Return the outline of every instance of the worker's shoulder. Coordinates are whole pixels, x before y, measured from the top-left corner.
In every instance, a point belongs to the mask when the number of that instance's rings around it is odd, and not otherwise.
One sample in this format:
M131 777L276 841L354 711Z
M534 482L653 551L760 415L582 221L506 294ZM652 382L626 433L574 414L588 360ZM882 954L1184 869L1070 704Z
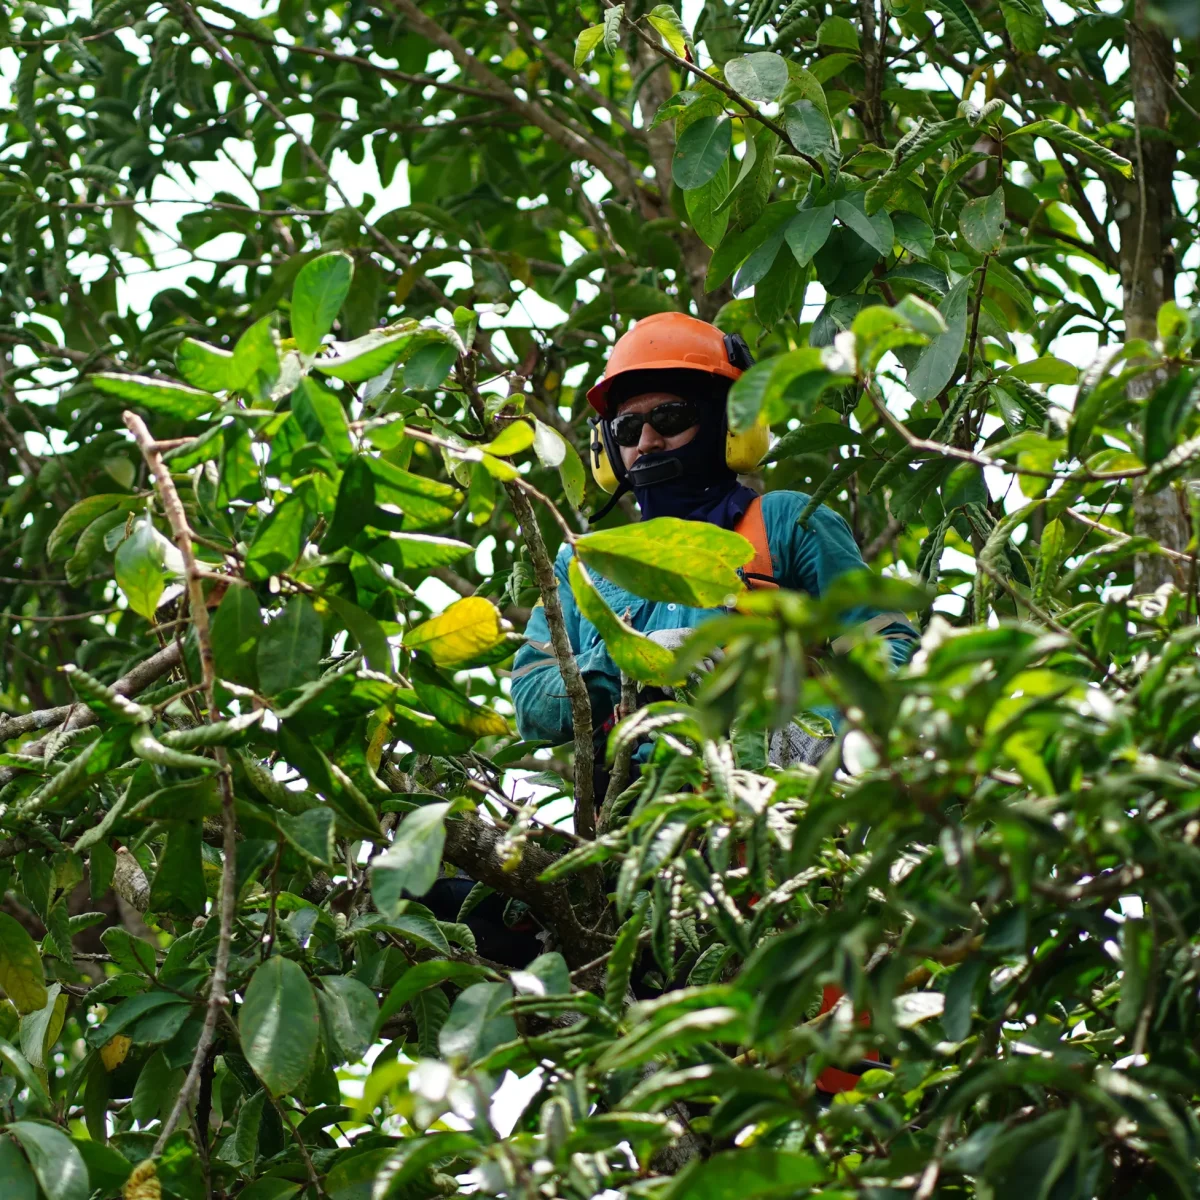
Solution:
M779 490L766 493L762 497L763 516L769 539L815 536L819 538L848 529L843 518L835 510L824 504L819 504L801 527L796 523L811 503L811 496L804 492L789 490Z
M574 555L574 548L568 543L563 543L558 550L555 560L555 568L557 572L565 576L569 568L569 564Z

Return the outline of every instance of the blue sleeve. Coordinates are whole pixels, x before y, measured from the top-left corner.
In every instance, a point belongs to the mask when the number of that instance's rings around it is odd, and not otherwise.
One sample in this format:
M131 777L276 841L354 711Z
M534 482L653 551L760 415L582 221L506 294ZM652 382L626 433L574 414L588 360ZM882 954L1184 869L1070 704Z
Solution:
M569 701L551 644L549 626L543 605L539 602L533 611L525 630L527 641L516 654L511 679L511 691L519 735L526 740L543 740L557 746L573 739L573 725ZM582 648L581 617L569 584L567 569L572 553L565 546L555 561L559 603L562 609L568 638L588 690L595 727L603 722L614 709L620 697L620 673L600 639L587 649Z
M806 494L795 492L775 492L763 496L763 514L773 555L778 555L779 580L783 586L804 591L815 597L823 595L833 581L844 574L866 568L847 521L831 508L820 504L802 527L797 521L810 499ZM860 633L879 634L888 640L894 663L898 666L907 662L916 648L919 635L903 613L886 613L871 606L860 606L845 613L846 633L833 644L835 652Z

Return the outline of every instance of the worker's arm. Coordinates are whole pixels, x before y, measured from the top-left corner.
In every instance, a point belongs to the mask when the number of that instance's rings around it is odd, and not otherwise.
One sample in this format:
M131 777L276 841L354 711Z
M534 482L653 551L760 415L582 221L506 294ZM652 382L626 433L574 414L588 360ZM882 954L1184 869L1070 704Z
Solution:
M516 653L511 679L511 692L516 714L518 732L525 740L544 740L556 745L572 740L573 732L570 704L554 654L544 607L539 603L534 609L526 628L527 643ZM555 564L559 600L569 641L589 693L595 726L599 725L615 708L620 696L620 673L599 638L591 648L581 649L581 617L568 581L569 548L565 547L558 554Z
M797 522L808 501L808 497L798 492L775 492L763 497L763 514L772 551L779 554L779 581L783 586L803 590L816 597L823 595L835 579L846 573L866 568L861 553L845 520L831 508L821 504L810 516L803 527ZM845 652L861 636L874 634L881 635L888 640L895 665L903 665L912 656L920 636L903 613L887 612L868 606L861 606L846 612L846 631L831 644L834 652Z

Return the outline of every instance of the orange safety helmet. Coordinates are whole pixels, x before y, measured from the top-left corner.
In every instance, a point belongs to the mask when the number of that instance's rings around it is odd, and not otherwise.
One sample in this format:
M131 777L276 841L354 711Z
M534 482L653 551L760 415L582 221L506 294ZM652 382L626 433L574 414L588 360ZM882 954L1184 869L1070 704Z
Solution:
M621 489L623 473L614 447L610 447L606 424L609 415L608 392L620 375L651 370L692 370L736 380L754 361L745 340L738 334L723 334L717 327L680 312L664 312L645 317L618 340L609 357L603 379L589 390L586 396L599 417L588 420L593 429L589 457L593 477L602 490L611 495ZM769 449L770 434L766 424L756 423L749 431L738 433L726 430L726 463L737 474L745 474L756 468Z
M753 363L748 347L739 335L725 335L713 325L680 312L664 312L645 317L617 341L609 357L602 380L590 389L587 396L589 402L602 418L609 417L607 395L616 377L629 372L651 370L696 370L735 380Z

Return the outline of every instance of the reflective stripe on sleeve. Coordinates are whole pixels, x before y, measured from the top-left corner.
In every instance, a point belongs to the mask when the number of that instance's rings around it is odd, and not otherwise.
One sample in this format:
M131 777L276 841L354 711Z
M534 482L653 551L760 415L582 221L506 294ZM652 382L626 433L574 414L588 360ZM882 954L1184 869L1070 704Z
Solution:
M851 630L832 641L831 648L834 653L842 654L847 652L863 638L879 633L890 625L902 625L914 640L919 639L919 634L903 613L890 612L880 614L855 626Z

